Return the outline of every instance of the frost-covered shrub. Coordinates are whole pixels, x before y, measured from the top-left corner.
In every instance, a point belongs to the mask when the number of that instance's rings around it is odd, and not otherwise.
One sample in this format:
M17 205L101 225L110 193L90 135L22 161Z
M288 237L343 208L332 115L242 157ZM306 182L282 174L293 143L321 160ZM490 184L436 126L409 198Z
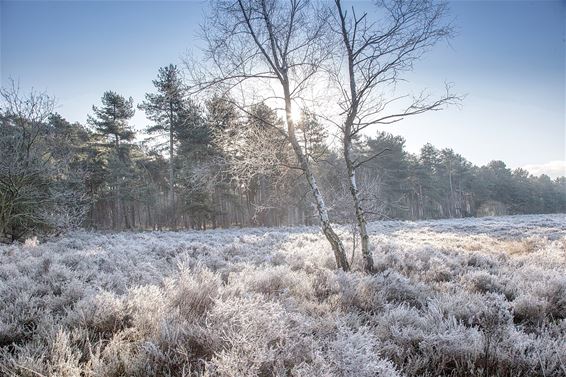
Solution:
M248 267L229 275L228 280L230 289L238 291L239 294L247 291L260 293L269 296L291 295L295 297L312 297L314 293L307 274L296 271L292 271L289 266L265 267L260 268L254 267Z
M331 366L332 376L350 376L369 377L373 376L388 377L398 377L400 376L393 363L379 356L379 351L378 342L376 338L369 329L362 326L355 329L346 326L340 325L337 332L336 339L330 342L329 347L329 351L328 362Z
M81 355L77 351L72 345L68 334L61 330L57 334L53 343L51 346L50 355L50 359L48 363L48 375L55 375L63 377L71 377L80 376L81 370L82 369L79 363Z
M73 310L67 317L66 322L71 328L76 327L80 327L88 329L98 336L103 337L108 337L124 328L130 326L131 316L126 310L126 306L123 299L109 292L102 292L94 296L90 296L78 302Z
M0 375L13 376L289 376L529 376L556 377L565 375L566 345L565 293L566 289L566 217L558 215L415 222L378 222L368 224L376 267L375 275L362 274L358 254L351 272L336 271L331 250L317 228L262 229L104 234L81 232L39 244L0 246ZM336 228L344 236L349 229Z
M426 301L430 294L430 290L423 284L407 278L392 270L388 270L383 273L379 273L374 275L360 275L337 273L335 283L335 293L337 293L341 305L347 309L355 308L368 312L376 312L382 310L388 304L401 303L417 307L421 307Z
M540 247L538 239L532 238L522 239L524 240L513 241L509 241L505 242L502 246L503 251L511 255L520 254L527 254L531 253L535 251Z
M284 375L288 365L298 364L302 361L304 354L299 342L292 339L293 325L282 307L274 303L265 302L262 296L252 296L248 298L230 298L224 301L217 301L208 318L211 331L218 336L222 345L209 362L208 367L209 375L234 376Z
M543 294L546 299L548 303L547 310L547 314L556 320L566 319L566 276L548 283L548 288Z
M421 283L413 281L393 271L386 271L385 273L377 276L376 279L377 284L376 289L380 290L386 301L390 303L406 304L420 308L422 307L432 292L426 286Z
M547 307L547 302L539 297L529 294L518 296L513 302L513 314L515 321L525 324L534 325L540 325L545 319Z
M431 264L430 268L424 272L424 280L428 282L447 282L453 279L454 275L453 270L442 261L438 260Z
M469 255L466 262L468 266L479 268L487 270L496 267L497 263L492 256L488 255L483 255L476 253L472 253L474 254Z
M129 292L125 301L126 309L130 316L131 320L131 326L142 336L148 336L157 332L161 323L165 318L167 313L170 313L170 302L165 292L161 289L155 286L145 286L133 288Z
M485 310L478 312L478 324L480 329L486 334L498 336L505 333L505 332L511 324L511 308L510 304L503 296L495 294L487 294L485 297L486 303Z
M183 316L189 320L193 320L209 311L213 304L219 288L221 284L219 276L206 269L200 269L196 271L192 271L183 266L176 281L166 283L166 291L172 306L178 309Z
M42 321L45 309L43 304L40 298L32 296L30 293L23 291L16 297L4 301L5 305L0 312L0 346L10 346L14 344L24 344L32 339L34 333L38 326Z
M138 367L135 363L133 344L126 339L123 333L116 333L106 344L99 343L91 352L89 360L87 364L88 368L87 376L109 376L109 377L129 375L136 375Z
M427 332L427 320L421 315L417 309L401 305L392 307L391 309L382 314L379 314L374 317L375 332L380 342L380 348L384 356L392 361L403 370L407 370L411 361L419 352L419 344L425 340Z
M481 355L482 347L482 334L477 327L470 327L459 321L451 315L444 313L438 308L431 304L425 313L425 317L428 321L427 334L419 344L420 362L412 360L406 369L421 373L427 372L437 374L452 374L465 375L471 373L476 369L476 362ZM425 364L421 363L426 360Z
M485 271L473 271L463 276L463 285L473 292L486 293L504 293L504 286L499 282L497 277Z
M444 319L454 318L458 322L463 324L468 327L477 327L479 315L487 310L487 305L484 294L472 293L466 291L462 291L457 294L449 293L440 294L430 300L427 305L427 309L442 315Z

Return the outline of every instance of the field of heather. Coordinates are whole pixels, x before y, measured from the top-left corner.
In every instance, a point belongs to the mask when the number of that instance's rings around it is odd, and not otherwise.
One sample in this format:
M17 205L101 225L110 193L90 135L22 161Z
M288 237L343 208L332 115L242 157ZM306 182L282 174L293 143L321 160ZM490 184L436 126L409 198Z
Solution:
M359 255L354 252L354 272L335 271L332 252L317 228L265 228L196 232L97 233L79 232L49 241L0 246L0 375L13 376L466 376L566 376L566 215L538 215L414 222L377 222L369 225L376 268L375 275L362 274ZM344 240L352 239L344 227Z

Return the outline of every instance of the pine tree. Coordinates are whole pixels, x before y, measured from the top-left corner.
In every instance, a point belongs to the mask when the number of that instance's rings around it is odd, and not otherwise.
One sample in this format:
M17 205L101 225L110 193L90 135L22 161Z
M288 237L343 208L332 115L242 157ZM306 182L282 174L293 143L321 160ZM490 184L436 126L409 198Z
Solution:
M177 128L174 136L179 141L175 161L179 174L179 207L182 209L186 224L190 223L193 228L205 229L209 219L214 225L215 219L214 204L211 197L215 179L212 170L212 161L211 135L204 118L202 108L189 99L187 99L180 115L182 119Z
M172 225L175 226L175 217L174 213L175 201L175 145L178 140L180 132L190 119L188 108L187 93L179 71L175 65L171 64L170 65L159 69L158 76L153 82L156 89L156 93L147 93L144 102L137 107L146 113L147 118L154 122L154 125L147 129L148 134L167 135L168 139L169 165L169 196L168 194L169 205L172 215Z
M112 215L112 228L120 228L122 216L127 229L132 227L125 202L127 191L122 188L128 186L128 182L132 177L132 173L130 157L131 146L128 142L134 140L135 134L127 122L135 113L132 97L126 98L112 91L106 91L101 98L102 107L93 106L94 115L88 117L88 123L92 125L97 133L109 142L103 144L100 152L106 155L107 172L107 182L111 185L110 191L114 204Z
M102 97L102 107L93 106L94 117L89 115L88 119L88 123L92 125L98 133L113 139L116 150L118 152L122 141L131 141L134 137L134 133L128 124L129 119L133 117L135 111L133 107L133 100L130 96L128 99L112 91L106 91Z

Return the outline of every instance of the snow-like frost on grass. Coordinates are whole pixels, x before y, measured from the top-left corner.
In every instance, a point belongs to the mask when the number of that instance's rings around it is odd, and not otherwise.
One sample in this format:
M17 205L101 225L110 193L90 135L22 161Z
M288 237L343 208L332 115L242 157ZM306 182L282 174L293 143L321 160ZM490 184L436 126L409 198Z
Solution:
M354 257L354 273L336 272L331 250L316 227L109 234L81 232L40 244L35 239L20 245L0 245L0 375L38 376L321 376L566 376L566 219L563 214L412 222L393 221L369 223L376 270L375 275L362 275L359 251ZM347 246L352 246L346 227L341 230Z

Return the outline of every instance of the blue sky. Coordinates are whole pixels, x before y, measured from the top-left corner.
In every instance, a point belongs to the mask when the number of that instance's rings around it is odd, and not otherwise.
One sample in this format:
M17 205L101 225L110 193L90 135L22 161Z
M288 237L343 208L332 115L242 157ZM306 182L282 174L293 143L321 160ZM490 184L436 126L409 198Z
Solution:
M494 159L501 159L513 168L527 166L534 172L564 173L565 147L565 33L566 1L450 1L451 12L458 35L447 44L438 45L418 64L408 78L415 88L442 89L445 81L454 83L456 92L468 95L460 107L424 115L381 129L406 137L409 152L417 152L427 141L439 147L451 147L476 164L484 164ZM11 77L19 79L22 87L45 90L58 99L58 111L69 120L84 122L93 104L98 104L104 90L113 90L141 101L145 92L153 90L151 80L155 78L158 68L170 63L178 63L187 50L198 46L196 35L207 1L2 1L0 11L0 70L2 85ZM140 110L132 120L139 130L148 124Z

